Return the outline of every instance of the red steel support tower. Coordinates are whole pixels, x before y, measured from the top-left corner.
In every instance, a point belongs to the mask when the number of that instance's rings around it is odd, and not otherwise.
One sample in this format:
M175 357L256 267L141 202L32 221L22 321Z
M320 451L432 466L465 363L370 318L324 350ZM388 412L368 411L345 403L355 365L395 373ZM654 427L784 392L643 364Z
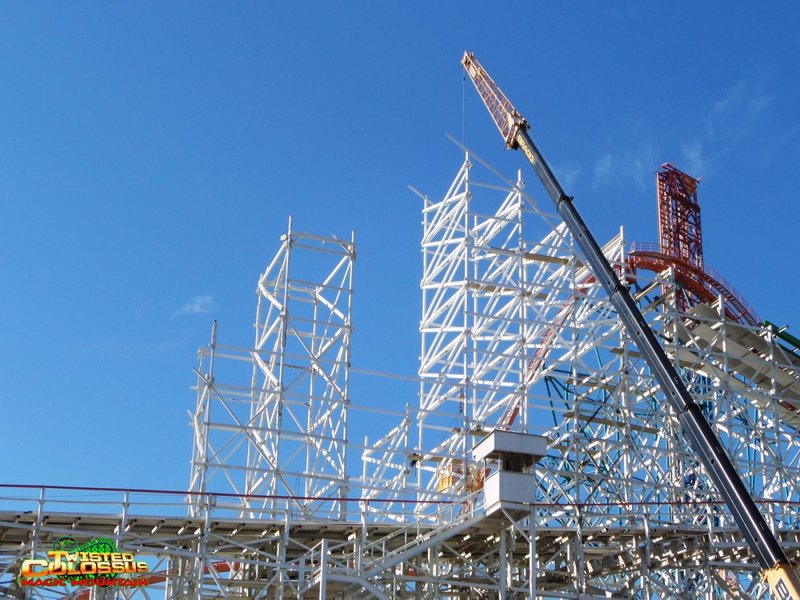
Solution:
M724 299L726 314L731 318L743 324L760 325L760 319L752 308L729 282L704 264L701 219L697 191L699 181L665 162L656 176L659 235L659 244L634 243L628 257L628 264L634 270L638 268L659 272L672 267L678 285L676 305L683 312L702 302L712 303L720 296Z
M702 270L703 266L703 251L700 209L697 197L697 186L700 181L686 174L666 162L656 176L658 209L659 243L663 253L689 263Z

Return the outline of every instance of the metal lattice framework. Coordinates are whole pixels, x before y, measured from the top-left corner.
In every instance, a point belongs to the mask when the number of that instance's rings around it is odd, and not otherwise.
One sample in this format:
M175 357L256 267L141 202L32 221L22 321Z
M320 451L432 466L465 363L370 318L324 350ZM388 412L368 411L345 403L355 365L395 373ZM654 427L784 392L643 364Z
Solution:
M697 192L698 180L680 171L673 166L665 163L656 175L658 207L659 243L665 253L703 269L703 251L701 218Z
M0 586L8 597L63 597L63 592L18 587L13 580L21 558L40 555L60 536L113 536L120 548L151 557L151 586L143 590L76 591L71 597L170 598L767 598L767 591L734 523L694 457L653 378L557 216L541 210L520 179L506 180L472 153L467 155L446 195L437 200L422 196L423 212L419 388L418 406L392 411L351 403L349 388L352 281L355 242L288 231L259 282L255 345L247 349L218 344L216 326L199 365L190 493L3 487L0 493ZM800 359L771 330L733 319L723 296L687 308L676 299L682 287L673 268L657 272L633 271L622 231L603 248L679 369L793 560L799 557L800 475ZM482 435L496 429L539 434L548 438L548 454L535 466L536 484L527 510L489 512L484 504L484 481L499 465L473 461L471 450ZM371 442L354 445L357 410L369 415ZM375 440L372 433L382 425L387 433Z
M282 238L280 249L258 281L255 343L252 349L225 348L217 344L216 323L209 350L201 352L201 364L197 372L198 403L193 421L195 439L190 487L192 494L221 489L219 479L224 479L223 490L245 496L289 497L303 515L344 513L344 499L348 497L347 442L353 262L355 258L355 242L294 232L290 219L289 230ZM220 358L227 364L239 363L252 368L249 387L235 382L222 383L218 373ZM240 508L242 517L261 518L270 513L272 501L245 500ZM201 508L194 507L191 514L201 514Z
M623 333L619 320L575 250L565 228L526 195L521 180L485 185L470 175L475 158L464 162L448 193L439 202L423 198L423 300L420 408L411 474L397 451L410 446L394 442L414 435L402 426L366 453L378 467L374 473L400 496L415 486L421 499L458 497L480 488L484 467L469 462L467 453L479 435L495 427L545 434L551 441L552 452L538 467L536 530L567 531L539 547L538 585L557 597L628 596L722 597L738 594L756 598L766 594L728 512L722 507L635 345ZM774 515L775 527L792 537L800 489L795 485L798 463L796 400L799 361L767 329L750 327L730 318L725 298L681 312L677 299L682 288L669 268L660 274L629 272L622 232L603 248L622 279L632 284L635 297L753 491ZM489 210L480 195L493 195Z

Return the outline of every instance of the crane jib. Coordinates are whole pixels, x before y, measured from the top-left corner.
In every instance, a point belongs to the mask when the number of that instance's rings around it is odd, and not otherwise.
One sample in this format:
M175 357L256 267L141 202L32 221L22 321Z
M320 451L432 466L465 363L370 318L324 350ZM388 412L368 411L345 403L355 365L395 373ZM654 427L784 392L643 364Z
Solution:
M471 53L465 53L462 62L509 148L521 148L528 159L588 262L591 271L606 291L628 335L638 347L677 416L707 472L722 496L762 568L762 573L777 599L800 599L800 582L778 541L764 519L751 495L711 427L625 286L620 281L569 197L565 193L531 138L527 134L528 124ZM504 120L512 129L508 139L502 125Z
M518 140L517 143L522 149L524 153L528 159L531 163L531 164L535 164L537 162L536 158L531 149L527 144L519 144Z

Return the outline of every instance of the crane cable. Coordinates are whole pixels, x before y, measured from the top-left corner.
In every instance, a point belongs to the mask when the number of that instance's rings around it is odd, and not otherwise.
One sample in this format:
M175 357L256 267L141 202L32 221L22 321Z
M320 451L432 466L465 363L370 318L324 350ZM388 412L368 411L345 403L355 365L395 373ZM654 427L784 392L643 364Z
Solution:
M462 128L461 142L463 146L466 146L465 135L465 107L466 85L466 77L467 73L466 69L462 67L462 112Z

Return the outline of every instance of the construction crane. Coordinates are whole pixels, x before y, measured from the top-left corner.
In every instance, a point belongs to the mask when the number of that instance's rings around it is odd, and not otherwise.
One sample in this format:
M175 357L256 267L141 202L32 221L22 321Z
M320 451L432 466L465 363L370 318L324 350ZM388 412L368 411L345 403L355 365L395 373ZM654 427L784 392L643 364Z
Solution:
M530 124L515 108L471 52L465 52L462 63L504 139L507 149L521 149L526 156L586 259L593 274L603 287L621 320L627 334L639 349L672 407L711 479L731 512L762 569L762 576L767 582L777 600L800 600L800 581L778 541L761 514L756 504L700 408L688 390L625 286L618 278L575 206L571 197L566 194L528 133Z

